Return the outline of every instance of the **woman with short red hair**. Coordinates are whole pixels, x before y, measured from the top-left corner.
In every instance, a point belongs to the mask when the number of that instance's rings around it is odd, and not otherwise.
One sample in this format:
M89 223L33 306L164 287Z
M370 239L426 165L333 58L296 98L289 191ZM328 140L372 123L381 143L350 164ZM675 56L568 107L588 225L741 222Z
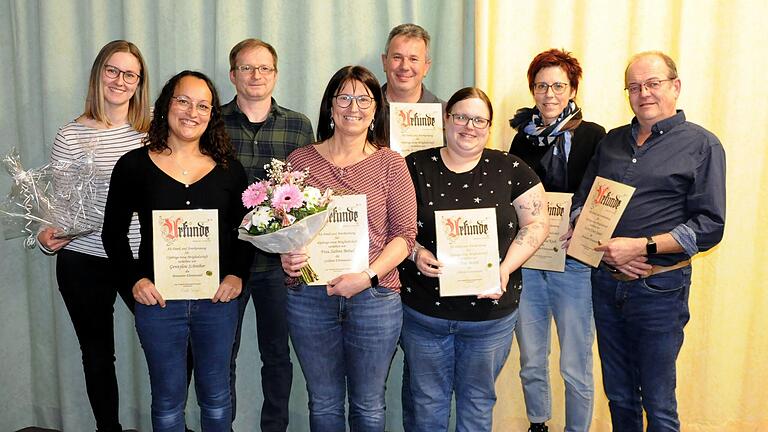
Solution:
M518 325L516 329L521 353L521 378L531 432L548 432L545 422L551 418L551 402L548 366L551 319L555 320L560 347L560 371L565 382L566 416L566 431L588 432L592 416L594 388L592 373L592 346L594 338L590 274L590 267L568 257L564 272L523 269L523 289L520 300ZM509 152L521 158L536 171L547 191L573 193L578 189L588 164L605 132L600 125L582 120L581 110L574 101L582 73L578 60L565 50L550 49L537 55L530 64L527 75L529 87L535 102L535 107L519 109L509 124L518 131L512 142Z

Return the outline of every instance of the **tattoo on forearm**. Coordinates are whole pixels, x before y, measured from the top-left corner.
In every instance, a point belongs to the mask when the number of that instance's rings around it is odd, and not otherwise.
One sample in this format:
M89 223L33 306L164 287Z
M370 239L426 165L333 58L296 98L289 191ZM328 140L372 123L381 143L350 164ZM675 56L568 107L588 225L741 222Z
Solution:
M541 225L537 223L532 226L526 226L521 228L518 232L515 238L514 243L521 245L525 245L529 246L533 248L537 248L540 243L539 240L539 234L538 232Z

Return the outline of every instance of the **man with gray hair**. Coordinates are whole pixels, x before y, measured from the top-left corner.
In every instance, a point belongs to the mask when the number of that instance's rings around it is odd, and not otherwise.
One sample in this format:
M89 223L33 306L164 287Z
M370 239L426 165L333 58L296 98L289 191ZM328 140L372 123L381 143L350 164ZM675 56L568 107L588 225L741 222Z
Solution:
M687 121L684 112L675 108L682 87L674 61L664 53L654 51L637 54L631 58L625 72L625 88L635 117L630 124L610 131L600 143L573 202L575 215L581 209L596 176L613 180L636 188L611 238L594 249L604 253L600 266L592 271L593 306L605 393L609 401L613 430L625 432L642 432L644 409L649 431L680 431L676 397L676 360L683 342L684 328L689 319L688 300L691 277L690 259L697 253L714 247L722 239L725 219L725 156L723 147L717 138L704 128Z
M381 56L383 67L387 79L382 88L386 102L421 103L445 103L429 91L423 84L423 80L426 76L431 66L431 59L429 55L430 34L423 28L415 24L401 24L391 29L386 43L384 52Z

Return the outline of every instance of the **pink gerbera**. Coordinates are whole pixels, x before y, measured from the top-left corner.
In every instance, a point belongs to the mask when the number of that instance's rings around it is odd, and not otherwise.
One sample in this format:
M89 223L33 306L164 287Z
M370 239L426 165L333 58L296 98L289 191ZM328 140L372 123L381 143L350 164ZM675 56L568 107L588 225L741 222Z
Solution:
M301 207L303 202L301 192L297 186L290 184L283 184L274 189L273 195L271 203L273 207L281 209L287 212L292 209Z
M267 195L267 183L263 181L259 182L256 182L248 186L248 187L242 194L242 202L246 208L253 208L259 205L266 199Z

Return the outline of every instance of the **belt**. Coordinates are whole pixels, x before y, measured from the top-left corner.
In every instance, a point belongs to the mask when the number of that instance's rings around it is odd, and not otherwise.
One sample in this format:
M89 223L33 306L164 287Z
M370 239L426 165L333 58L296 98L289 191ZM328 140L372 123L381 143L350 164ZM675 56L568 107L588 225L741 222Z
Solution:
M643 277L646 278L653 275L671 271L690 265L690 260L684 260L670 266L653 265L650 273ZM643 279L641 278L634 278L625 274L614 268L606 265L605 268L610 272L612 277L617 280L622 281L630 281L639 279Z

